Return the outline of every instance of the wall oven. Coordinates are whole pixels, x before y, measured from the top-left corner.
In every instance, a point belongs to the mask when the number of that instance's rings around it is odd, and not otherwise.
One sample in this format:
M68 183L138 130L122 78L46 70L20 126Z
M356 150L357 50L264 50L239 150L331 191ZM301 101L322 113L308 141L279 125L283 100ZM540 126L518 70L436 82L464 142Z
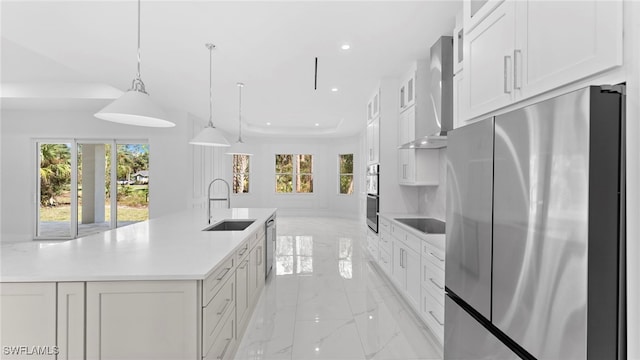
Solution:
M367 167L367 195L366 218L368 227L375 232L378 233L378 223L379 201L379 165L375 164Z

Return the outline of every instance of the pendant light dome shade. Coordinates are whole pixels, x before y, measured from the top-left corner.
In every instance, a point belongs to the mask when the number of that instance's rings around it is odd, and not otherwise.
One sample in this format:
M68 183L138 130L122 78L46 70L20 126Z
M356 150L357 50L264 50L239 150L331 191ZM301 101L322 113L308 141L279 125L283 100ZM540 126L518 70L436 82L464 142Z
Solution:
M131 88L119 98L114 101L95 114L93 115L100 119L123 124L150 127L174 127L175 123L165 120L167 117L163 110L152 101L145 89L145 86L141 78L140 22L140 0L138 0L137 63L137 72L136 76L132 82Z
M193 145L221 147L226 147L231 146L222 133L213 125L212 104L212 53L215 45L208 43L204 45L210 51L210 58L209 56L210 63L209 70L210 68L209 81L209 120L207 126L198 133L189 143Z
M230 146L230 145L224 136L219 130L214 127L207 126L198 133L189 143L193 145L209 146L222 147L226 147Z
M158 107L150 98L148 94L134 90L129 90L120 97L105 107L97 113L93 115L100 119L113 122L139 126L154 127L172 127L176 124L165 119L166 115L163 110Z

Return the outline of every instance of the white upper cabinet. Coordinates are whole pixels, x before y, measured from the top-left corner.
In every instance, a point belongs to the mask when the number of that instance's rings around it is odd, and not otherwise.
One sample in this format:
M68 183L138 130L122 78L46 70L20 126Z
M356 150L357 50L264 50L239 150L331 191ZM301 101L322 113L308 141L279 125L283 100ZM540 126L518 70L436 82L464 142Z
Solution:
M377 164L379 163L380 141L380 136L379 132L380 126L380 119L381 118L377 117L367 124L367 161L368 165Z
M522 1L512 0L484 2L473 19L469 18L470 7L475 1L466 0L465 4L463 60L466 106L463 117L469 119L485 114L511 104L607 70L622 64L622 1Z
M463 48L464 40L464 30L462 17L462 13L459 13L456 17L456 24L453 31L453 71L454 75L459 73L463 68L463 64L464 52Z
M514 52L514 87L521 97L526 98L622 64L622 48L623 16L622 1L530 1L516 4L516 42Z
M467 32L474 28L485 18L499 5L505 0L465 0L463 4L463 19L464 27Z
M378 117L379 117L380 111L380 91L379 87L378 87L370 98L367 104L367 122L369 122Z
M401 112L414 105L416 98L416 71L417 71L414 67L409 73L403 80L400 86L399 93L399 103Z
M468 93L469 115L473 117L499 108L508 104L513 101L513 86L512 82L513 64L513 56L515 41L515 3L507 1L493 12L471 31L466 34L464 54L464 62L466 89Z

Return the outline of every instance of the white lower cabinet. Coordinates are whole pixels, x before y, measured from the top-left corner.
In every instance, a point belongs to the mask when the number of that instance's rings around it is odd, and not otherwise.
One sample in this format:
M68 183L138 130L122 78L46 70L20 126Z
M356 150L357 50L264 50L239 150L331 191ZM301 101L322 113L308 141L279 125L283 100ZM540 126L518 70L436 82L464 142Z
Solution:
M86 282L86 358L91 359L196 359L198 352L199 318L198 303L198 281L127 281L105 282Z
M56 347L56 283L0 283L0 311L2 318L1 322L0 343L2 347L2 359L55 359ZM35 358L33 349L38 354ZM19 347L26 347L24 350Z
M238 325L237 330L237 337L241 336L244 329L244 326L247 322L250 314L249 310L250 302L249 284L250 282L249 278L250 272L249 258L240 262L236 271L236 320Z
M216 341L218 333L220 333L220 329L226 326L225 320L230 316L235 317L235 277L230 277L220 290L213 298L210 303L203 307L202 323L203 336L203 347L202 354L207 355Z
M435 235L428 235L420 237L398 225L395 221L382 217L380 219L381 229L379 239L379 255L377 264L393 283L398 291L420 316L425 323L429 327L441 344L444 342L444 250L433 244L439 244L444 241Z
M403 293L405 297L414 307L418 308L420 301L420 257L417 252L416 252L401 241L394 239L393 250L394 255L393 262L393 277L396 284Z
M213 342L211 347L203 357L205 359L212 359L216 360L221 359L231 359L237 344L236 333L236 321L233 312L229 312L224 320L220 329L212 338Z
M66 359L83 359L85 351L85 282L62 282L57 284L57 330L58 360Z

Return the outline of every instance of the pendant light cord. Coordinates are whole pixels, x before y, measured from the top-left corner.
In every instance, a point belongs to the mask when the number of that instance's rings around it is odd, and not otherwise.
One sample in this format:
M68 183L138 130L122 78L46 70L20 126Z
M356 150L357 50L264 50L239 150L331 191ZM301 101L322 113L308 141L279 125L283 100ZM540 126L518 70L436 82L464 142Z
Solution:
M242 127L241 122L242 117L241 113L242 105L242 89L244 85L243 83L238 83L239 91L239 135L238 142L240 143L244 142L242 140Z
M144 83L141 78L141 48L140 43L141 43L140 39L141 27L141 0L138 0L138 19L137 35L138 33L137 40L137 73L136 78L132 81L132 85L129 90L137 91L142 93L147 94Z
M209 120L208 127L215 128L213 125L212 118L212 97L213 99L212 92L212 52L215 47L215 45L211 44L206 44L206 47L209 49L210 53L210 57L209 68L210 72L209 81L209 106L210 104Z

